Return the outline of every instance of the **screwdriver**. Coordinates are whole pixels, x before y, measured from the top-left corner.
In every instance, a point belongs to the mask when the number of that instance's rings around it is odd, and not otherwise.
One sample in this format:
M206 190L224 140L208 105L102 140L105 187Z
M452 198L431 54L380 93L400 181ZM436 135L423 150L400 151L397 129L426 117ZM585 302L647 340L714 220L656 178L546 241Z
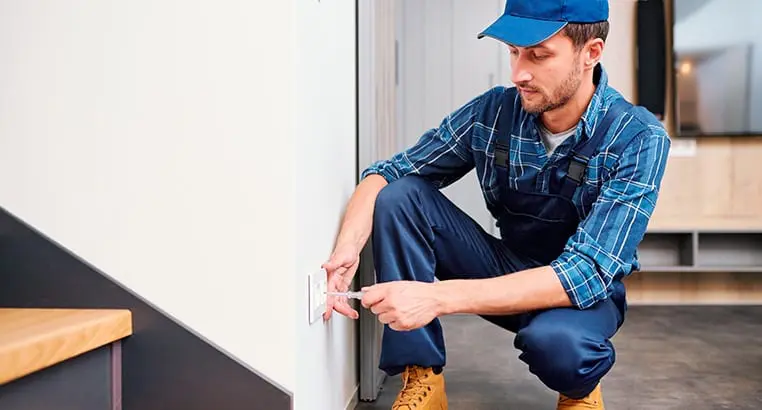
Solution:
M363 298L365 292L360 291L356 292L348 291L350 292L326 292L326 295L329 296L346 297L352 299L357 299L359 300Z

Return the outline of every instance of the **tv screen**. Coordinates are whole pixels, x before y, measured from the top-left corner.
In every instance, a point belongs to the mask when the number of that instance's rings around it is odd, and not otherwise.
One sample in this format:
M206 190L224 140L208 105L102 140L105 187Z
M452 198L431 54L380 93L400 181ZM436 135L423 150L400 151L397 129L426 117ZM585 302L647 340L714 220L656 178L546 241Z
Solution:
M681 135L739 135L762 134L762 0L673 0L673 42L675 62L675 102L677 131Z

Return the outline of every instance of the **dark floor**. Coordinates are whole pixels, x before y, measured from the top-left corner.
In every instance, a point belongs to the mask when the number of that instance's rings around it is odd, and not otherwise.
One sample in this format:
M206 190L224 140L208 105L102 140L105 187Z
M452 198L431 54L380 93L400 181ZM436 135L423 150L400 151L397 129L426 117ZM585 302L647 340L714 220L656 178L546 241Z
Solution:
M762 409L762 306L752 307L630 307L625 324L613 340L617 349L617 363L602 383L605 403L607 410L758 410ZM475 316L452 316L443 319L448 350L448 365L445 371L450 410L481 410L489 409L512 410L555 410L556 394L546 389L517 358L519 352L512 347L512 334ZM399 377L388 378L376 403L360 403L358 410L389 409L400 387Z

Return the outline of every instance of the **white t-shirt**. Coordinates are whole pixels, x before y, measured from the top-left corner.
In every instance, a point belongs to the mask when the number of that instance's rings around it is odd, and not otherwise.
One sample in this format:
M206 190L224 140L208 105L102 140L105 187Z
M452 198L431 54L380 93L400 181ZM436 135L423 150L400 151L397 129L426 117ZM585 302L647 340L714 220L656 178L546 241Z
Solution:
M551 132L541 124L540 124L539 128L542 141L545 146L547 153L548 157L550 157L556 148L563 143L566 139L574 134L576 130L576 125L568 130L557 133L553 133Z

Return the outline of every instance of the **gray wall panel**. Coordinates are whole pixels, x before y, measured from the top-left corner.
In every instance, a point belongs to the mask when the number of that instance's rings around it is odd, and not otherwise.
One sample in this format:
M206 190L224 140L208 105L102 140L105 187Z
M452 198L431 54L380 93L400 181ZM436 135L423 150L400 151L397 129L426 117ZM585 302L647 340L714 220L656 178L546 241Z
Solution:
M112 409L110 368L111 364L110 349L109 345L94 350L0 386L0 410L108 410Z

